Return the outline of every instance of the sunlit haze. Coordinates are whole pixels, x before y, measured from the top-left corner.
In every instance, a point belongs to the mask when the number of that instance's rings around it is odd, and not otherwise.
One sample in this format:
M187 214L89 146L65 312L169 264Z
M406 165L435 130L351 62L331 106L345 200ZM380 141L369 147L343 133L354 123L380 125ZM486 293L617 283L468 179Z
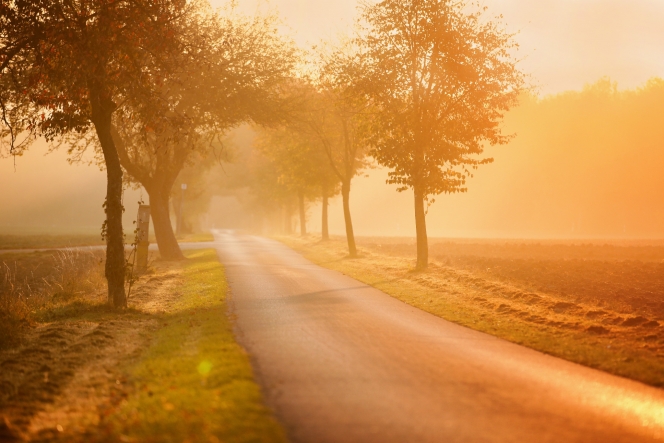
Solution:
M581 89L603 77L610 77L622 90L641 87L651 77L664 77L664 2L652 0L547 0L534 2L527 0L484 1L491 14L502 14L507 30L516 33L522 69L530 75L530 82L540 96ZM577 212L556 224L550 214L569 211L569 203L558 204L564 197L540 200L528 197L527 202L519 199L519 186L526 186L533 192L557 193L553 185L528 182L529 177L539 176L543 166L539 161L551 153L538 153L539 146L525 146L524 137L518 138L511 145L489 149L488 154L496 158L496 162L479 171L469 183L469 194L440 196L429 211L429 232L435 236L564 237L568 236L617 237L664 237L664 224L640 229L642 222L613 220L615 228L583 229L582 225L595 216L585 215L588 199L572 210ZM22 157L16 159L16 173L11 159L1 161L0 186L9 191L0 195L0 226L10 229L21 227L58 227L64 229L72 223L92 228L100 225L103 215L100 204L105 188L105 176L94 167L68 166L63 152L42 157L45 150L41 142ZM283 30L293 37L299 46L306 48L350 31L359 2L351 0L323 1L285 0L262 1L244 0L238 6L240 13L279 13L284 23ZM392 186L384 186L385 171L377 169L369 171L370 178L356 177L351 202L354 211L356 229L359 234L413 235L413 218L411 193L397 194ZM343 233L343 219L338 198L330 210L331 231L339 234ZM312 230L320 224L316 209L311 209L310 222ZM651 219L660 211L652 207L639 211ZM512 221L507 215L514 211L522 216ZM138 200L139 193L130 193L127 201ZM612 217L606 206L602 217ZM217 0L214 6L223 6L226 2ZM48 205L39 204L42 198L49 201ZM389 224L375 222L390 219Z
M532 75L534 83L544 95L580 87L608 75L624 88L634 88L654 76L664 76L664 59L662 55L664 44L664 2L653 0L483 0L482 4L488 7L488 15L503 15L503 21L510 32L517 33L516 39L521 47L522 68ZM250 14L257 12L277 11L291 31L291 35L301 47L307 48L312 45L350 31L360 3L355 0L320 1L302 0L243 0L238 7L242 12ZM225 5L225 1L218 0L211 2L217 6Z
M0 11L0 441L202 443L600 442L629 443L664 441L664 0L2 0Z

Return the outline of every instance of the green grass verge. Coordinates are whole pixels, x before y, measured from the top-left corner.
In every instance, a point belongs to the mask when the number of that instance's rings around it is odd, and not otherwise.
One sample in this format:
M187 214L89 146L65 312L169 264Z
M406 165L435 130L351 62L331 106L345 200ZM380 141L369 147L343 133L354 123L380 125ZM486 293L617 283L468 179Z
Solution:
M135 388L110 416L105 419L102 426L106 429L104 440L146 442L285 442L285 434L263 403L259 387L254 380L248 356L234 339L231 321L227 315L227 287L223 269L213 250L188 253L189 260L184 270L184 282L179 300L161 320L163 327L157 331L152 344L128 371L129 380Z

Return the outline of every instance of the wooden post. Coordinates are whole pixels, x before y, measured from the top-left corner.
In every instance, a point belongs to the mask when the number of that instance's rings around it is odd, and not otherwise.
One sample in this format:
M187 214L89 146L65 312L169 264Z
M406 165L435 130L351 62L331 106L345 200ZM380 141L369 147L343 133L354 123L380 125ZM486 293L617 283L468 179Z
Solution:
M138 240L136 256L136 269L139 274L144 272L147 270L148 260L149 236L150 210L150 205L139 205L137 220L138 230L137 234Z

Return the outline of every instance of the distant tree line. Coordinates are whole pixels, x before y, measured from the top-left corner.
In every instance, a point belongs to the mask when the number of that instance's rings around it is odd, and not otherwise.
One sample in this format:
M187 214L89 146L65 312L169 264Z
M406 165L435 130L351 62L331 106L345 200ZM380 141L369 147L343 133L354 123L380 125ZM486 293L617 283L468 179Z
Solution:
M499 169L505 176L488 198L500 198L500 204L486 211L496 230L518 232L528 230L534 235L607 238L624 237L661 238L664 209L659 203L659 196L664 190L664 176L661 172L664 156L664 81L655 77L634 89L619 89L617 84L608 78L603 78L576 91L567 91L541 97L523 93L518 106L505 117L505 129L519 135L504 152L497 153L496 158L504 165ZM495 169L485 178L497 180Z
M485 10L470 12L464 2L445 0L385 0L362 9L355 35L337 45L327 45L315 52L314 61L277 33L274 18L248 18L237 15L232 9L215 11L203 0L18 0L0 5L0 98L3 138L11 155L19 155L38 137L67 147L74 162L87 149L94 149L107 175L106 220L102 230L107 242L106 273L109 303L117 307L126 307L122 185L140 185L147 191L160 253L165 259L182 259L169 217L169 204L174 185L185 169L204 170L224 149L223 136L232 128L248 122L260 128L256 154L246 168L251 177L244 177L258 201L282 209L285 220L298 208L302 233L306 233L306 200L322 199L322 237L328 239L327 200L341 193L349 256L357 256L350 206L351 182L372 162L390 168L389 182L413 191L418 251L417 269L427 268L428 254L425 214L437 194L465 191L466 180L478 166L492 161L481 157L486 144L504 144L510 138L499 129L504 113L514 106L525 81L516 66L514 41L498 21L487 19Z

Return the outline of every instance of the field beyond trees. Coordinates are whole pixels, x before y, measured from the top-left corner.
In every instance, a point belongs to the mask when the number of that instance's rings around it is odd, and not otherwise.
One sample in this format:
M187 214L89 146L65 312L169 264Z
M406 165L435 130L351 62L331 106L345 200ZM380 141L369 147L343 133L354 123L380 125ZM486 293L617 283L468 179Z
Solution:
M430 249L432 263L428 271L415 271L416 245L413 239L397 238L357 238L361 257L348 260L342 237L323 243L313 238L281 237L280 239L316 263L337 270L377 288L411 305L454 322L575 362L657 386L664 386L664 242L597 242L466 240L432 239Z
M25 235L13 234L0 234L0 250L37 249L49 249L76 248L88 246L104 246L104 241L99 234L58 234L54 235L44 234ZM208 242L213 241L213 236L209 233L193 233L179 236L178 241L182 243L195 242ZM152 235L149 240L154 244L155 240Z

